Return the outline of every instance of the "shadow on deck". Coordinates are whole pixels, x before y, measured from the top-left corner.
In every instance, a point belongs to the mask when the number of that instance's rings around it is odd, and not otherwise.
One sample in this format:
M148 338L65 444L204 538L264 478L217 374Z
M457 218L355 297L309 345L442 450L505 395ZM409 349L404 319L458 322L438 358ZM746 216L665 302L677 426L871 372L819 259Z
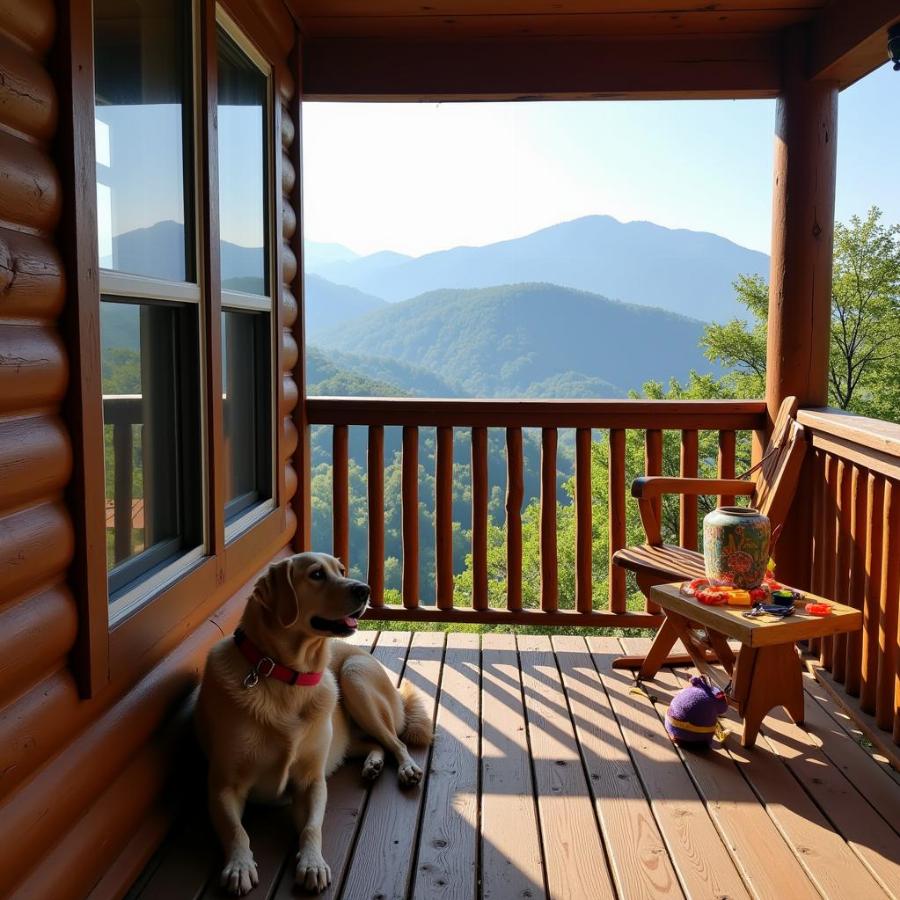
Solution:
M755 751L739 747L740 722L733 718L726 725L733 733L710 753L681 753L668 742L661 719L671 695L687 677L687 671L663 672L641 692L628 672L611 670L611 660L622 652L640 653L650 642L631 639L422 633L366 632L356 635L398 679L411 679L434 701L437 727L433 748L415 754L429 775L421 787L401 792L390 769L370 788L359 778L360 764L352 760L331 779L323 849L335 879L324 897L352 900L399 900L403 898L524 898L781 897L800 898L900 897L900 779L861 745L824 690L807 675L805 726L795 726L783 713L767 718ZM205 898L225 896L217 885L221 857L199 803L187 814L133 888L130 898ZM246 817L261 880L251 897L280 899L303 895L293 887L294 832L287 808L250 808Z

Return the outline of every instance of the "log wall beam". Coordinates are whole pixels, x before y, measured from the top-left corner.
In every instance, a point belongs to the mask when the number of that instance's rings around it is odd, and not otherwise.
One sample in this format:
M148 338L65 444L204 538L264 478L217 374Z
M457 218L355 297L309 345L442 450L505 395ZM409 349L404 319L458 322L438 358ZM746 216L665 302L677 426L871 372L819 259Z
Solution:
M356 40L344 38L314 38L304 41L303 70L303 100L500 100L556 98L561 99L638 99L775 97L781 85L777 39L772 35L742 37L610 39L531 39L442 42L419 40Z
M860 79L887 61L887 30L891 25L900 23L900 0L867 0L863 4L857 0L836 0L824 8L814 21L812 40L809 57L809 74L813 79L835 81L843 88Z

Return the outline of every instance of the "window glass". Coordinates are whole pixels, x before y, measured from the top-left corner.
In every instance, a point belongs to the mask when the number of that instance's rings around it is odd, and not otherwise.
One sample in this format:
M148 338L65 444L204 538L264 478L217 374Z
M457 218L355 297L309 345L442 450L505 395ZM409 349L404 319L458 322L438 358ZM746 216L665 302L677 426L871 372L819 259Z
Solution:
M110 598L137 579L202 543L199 389L197 359L197 308L183 304L123 302L104 299L101 303L101 327L106 493L107 564Z
M265 134L268 82L266 77L230 36L219 26L218 33L218 164L220 244L222 289L261 295L268 295L266 207L266 167Z
M271 343L268 314L233 311L223 311L222 348L224 438L226 465L226 520L230 522L251 506L271 497L271 389L269 348Z
M192 204L189 187L192 182L192 131L190 3L183 0L94 0L96 121L95 125L99 256L101 267L126 273L178 281L195 281L192 245Z

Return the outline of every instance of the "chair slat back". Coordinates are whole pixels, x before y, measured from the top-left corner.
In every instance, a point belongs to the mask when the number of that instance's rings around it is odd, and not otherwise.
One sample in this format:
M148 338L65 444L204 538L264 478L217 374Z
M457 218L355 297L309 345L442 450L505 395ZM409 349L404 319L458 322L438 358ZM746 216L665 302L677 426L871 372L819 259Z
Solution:
M789 397L782 401L769 444L765 452L760 466L754 474L755 490L752 498L753 506L769 517L774 527L784 522L796 491L807 447L803 428L796 420L798 402L796 397Z

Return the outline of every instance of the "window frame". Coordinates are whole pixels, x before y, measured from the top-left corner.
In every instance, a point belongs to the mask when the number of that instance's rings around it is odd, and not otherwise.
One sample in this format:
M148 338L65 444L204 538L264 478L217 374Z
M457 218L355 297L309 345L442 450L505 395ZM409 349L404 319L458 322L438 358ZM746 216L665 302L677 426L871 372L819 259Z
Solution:
M195 285L172 287L171 300L196 303L203 356L200 373L201 392L205 546L203 554L152 591L132 610L111 622L106 565L105 479L99 325L101 289L98 250L95 159L94 29L92 0L71 0L61 18L58 51L64 77L61 90L60 172L72 190L67 192L61 232L71 237L61 245L75 300L67 306L64 326L72 366L65 411L73 439L74 473L68 493L76 543L71 577L79 609L79 630L71 663L81 697L97 697L113 684L132 683L248 582L264 563L289 544L297 526L286 495L284 464L292 447L289 420L283 412L283 330L293 328L282 296L285 289L301 294L301 273L285 266L300 238L284 234L282 155L287 155L294 170L300 172L300 142L282 139L282 104L290 104L290 116L299 123L299 97L291 97L296 79L298 30L286 33L244 0L222 0L223 11L270 70L267 131L269 167L265 183L271 203L267 211L269 283L270 355L272 474L272 502L240 520L243 529L226 534L223 503L221 390L210 389L221 384L220 333L222 305L259 306L258 298L222 295L219 270L216 29L219 5L215 0L190 0L194 60L194 153ZM108 296L159 297L158 280L103 270L103 286ZM295 210L299 202L296 188L289 196Z
M108 626L111 632L124 619L133 614L156 595L192 569L208 554L209 536L207 509L209 505L209 449L203 437L208 415L203 387L208 371L208 349L204 340L204 316L209 314L202 290L206 260L201 241L202 206L205 201L202 180L201 158L204 147L200 123L201 88L200 29L199 14L202 0L188 0L191 9L188 19L190 52L190 80L185 84L190 90L190 129L183 132L182 141L189 135L190 159L183 160L185 182L190 174L194 182L184 184L184 201L191 206L185 212L185 227L191 226L193 263L184 267L194 274L194 281L174 281L102 268L98 264L100 299L140 300L148 303L181 304L197 308L197 323L199 440L200 510L200 544L178 555L118 590L111 591L107 572Z
M230 310L268 315L269 325L269 450L269 497L240 509L236 517L229 520L226 508L237 499L224 503L225 521L225 544L229 543L255 525L262 518L278 506L278 442L275 430L277 420L276 371L277 358L276 345L280 326L277 322L276 287L280 282L275 247L281 239L281 231L274 228L275 216L276 186L274 177L276 164L275 147L278 135L275 129L277 102L275 95L275 68L257 48L238 23L220 3L216 3L216 26L222 29L266 79L266 103L264 111L264 133L266 137L264 149L264 222L269 231L266 237L264 259L268 295L221 289L220 320L224 324L224 314ZM220 200L217 191L216 204ZM219 247L222 239L218 234Z

